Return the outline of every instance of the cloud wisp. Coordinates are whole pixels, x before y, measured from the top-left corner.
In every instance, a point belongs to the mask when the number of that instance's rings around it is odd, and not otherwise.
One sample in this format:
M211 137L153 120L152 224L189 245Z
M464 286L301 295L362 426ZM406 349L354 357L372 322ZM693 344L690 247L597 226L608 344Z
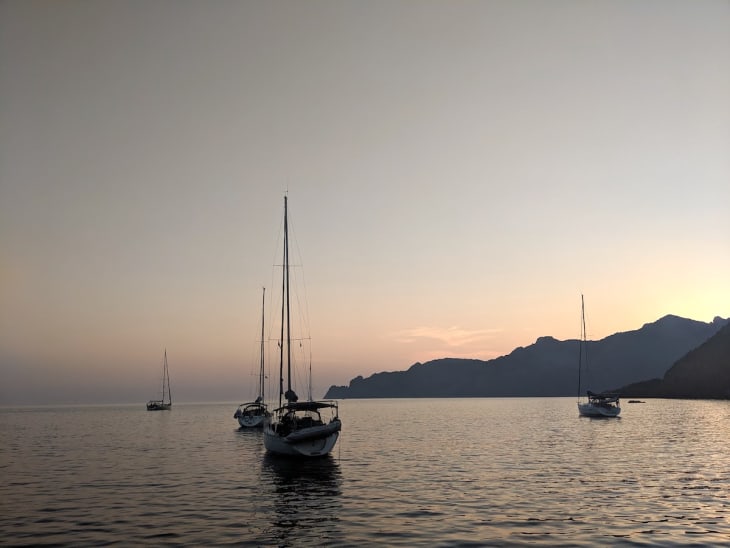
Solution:
M394 341L400 344L418 347L417 357L412 357L421 361L428 361L441 358L490 359L496 357L500 354L492 348L494 338L504 330L499 328L483 329L470 329L459 326L442 327L428 326L420 326L401 330L393 334Z

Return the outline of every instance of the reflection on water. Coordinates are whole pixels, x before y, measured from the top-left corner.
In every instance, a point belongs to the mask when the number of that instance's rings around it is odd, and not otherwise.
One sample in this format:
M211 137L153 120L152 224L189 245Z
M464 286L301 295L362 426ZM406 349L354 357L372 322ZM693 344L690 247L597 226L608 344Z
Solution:
M262 463L262 484L267 485L272 495L274 514L271 518L271 535L279 546L294 546L317 541L330 544L340 537L339 522L342 511L341 496L341 472L339 463L330 455L314 459L297 459L265 454Z
M651 400L638 406L627 405L619 419L580 419L573 398L454 399L450 400L346 400L339 410L347 427L334 454L319 459L291 459L266 455L260 430L238 430L228 404L177 405L166 413L148 413L143 406L0 410L0 545L39 544L85 545L159 545L163 543L202 546L229 544L251 546L494 546L719 545L730 546L730 402Z

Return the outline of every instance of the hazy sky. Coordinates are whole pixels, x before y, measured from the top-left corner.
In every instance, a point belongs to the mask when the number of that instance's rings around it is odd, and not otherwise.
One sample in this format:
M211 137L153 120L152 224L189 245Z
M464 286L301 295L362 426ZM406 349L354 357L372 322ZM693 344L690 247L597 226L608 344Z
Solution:
M580 293L585 293L590 339L633 329L669 313L704 321L730 313L730 1L713 1L488 1L98 1L0 1L0 403L141 402L155 396L165 346L168 351L173 392L178 401L245 400L253 393L262 286L279 291L277 246L286 189L306 286L316 398L330 385L440 357L494 358L547 334L563 340L580 335Z

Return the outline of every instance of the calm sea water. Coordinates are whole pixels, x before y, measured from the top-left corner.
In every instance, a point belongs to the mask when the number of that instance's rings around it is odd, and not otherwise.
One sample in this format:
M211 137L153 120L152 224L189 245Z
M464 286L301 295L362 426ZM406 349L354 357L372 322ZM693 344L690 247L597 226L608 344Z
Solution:
M176 404L170 412L146 412L144 405L126 406L0 409L0 545L45 544L163 544L281 546L358 546L613 545L730 545L730 402L649 400L642 404L624 404L620 420L578 418L574 399L515 399L342 400L343 433L333 454L325 459L300 462L266 456L260 431L240 431L232 416L237 404Z

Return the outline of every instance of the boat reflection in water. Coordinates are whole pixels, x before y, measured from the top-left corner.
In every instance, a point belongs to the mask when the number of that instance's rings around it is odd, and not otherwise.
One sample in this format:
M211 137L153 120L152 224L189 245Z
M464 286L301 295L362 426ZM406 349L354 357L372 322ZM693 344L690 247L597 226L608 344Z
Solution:
M327 545L341 543L347 540L340 527L342 484L342 477L339 462L330 456L314 459L293 459L268 453L263 456L262 471L262 483L274 491L268 495L273 507L271 526L268 536L273 543L280 546L291 546L315 544Z

